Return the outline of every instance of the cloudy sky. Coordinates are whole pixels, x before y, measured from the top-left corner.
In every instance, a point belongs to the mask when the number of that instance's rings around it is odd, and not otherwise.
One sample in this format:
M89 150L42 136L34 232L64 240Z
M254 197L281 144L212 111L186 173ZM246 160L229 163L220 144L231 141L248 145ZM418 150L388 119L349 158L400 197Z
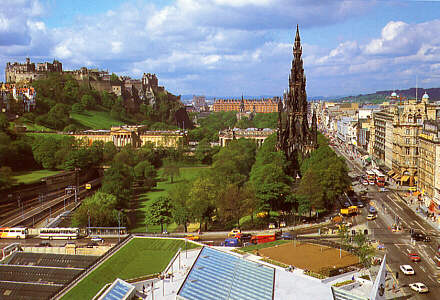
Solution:
M118 74L139 78L143 72L157 73L160 84L175 94L202 94L216 96L263 95L280 95L287 86L296 24L300 26L305 71L307 78L307 91L309 96L331 96L373 92L386 89L402 89L415 86L416 76L420 87L440 87L440 1L348 0L114 0L2 0L0 8L0 65L4 66L7 61L23 61L28 56L35 62L57 59L63 62L63 69L74 69L84 66L109 70ZM2 73L0 81L5 80Z

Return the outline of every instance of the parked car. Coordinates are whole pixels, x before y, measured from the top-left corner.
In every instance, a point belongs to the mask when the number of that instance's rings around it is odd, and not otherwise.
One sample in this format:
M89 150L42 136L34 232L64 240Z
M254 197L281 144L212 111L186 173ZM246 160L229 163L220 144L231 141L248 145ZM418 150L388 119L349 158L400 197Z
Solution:
M420 262L421 260L420 256L417 254L419 253L413 252L408 254L410 259L414 262Z
M425 293L429 292L428 287L424 284L420 282L415 283L409 284L409 287L413 290L419 293Z
M378 217L374 214L370 214L368 215L367 215L366 219L369 220L374 220Z
M237 234L242 232L241 231L240 229L233 229L228 233L228 237L233 237Z
M282 233L280 238L283 240L292 240L293 238L293 234L289 232L284 232Z
M363 208L365 206L363 202L362 201L359 201L355 202L355 205L361 208Z
M51 244L48 242L43 241L39 243L39 247L51 247Z
M400 265L400 270L406 275L414 275L415 273L414 269L409 265Z
M200 240L200 236L198 235L188 234L190 235L186 235L185 238L189 240L198 241Z
M101 243L105 241L100 237L92 237L91 240L91 242L101 242Z
M415 241L419 241L430 242L430 237L420 232L414 232L411 234L411 238L415 240Z
M381 187L379 191L382 192L386 192L389 190L387 188Z

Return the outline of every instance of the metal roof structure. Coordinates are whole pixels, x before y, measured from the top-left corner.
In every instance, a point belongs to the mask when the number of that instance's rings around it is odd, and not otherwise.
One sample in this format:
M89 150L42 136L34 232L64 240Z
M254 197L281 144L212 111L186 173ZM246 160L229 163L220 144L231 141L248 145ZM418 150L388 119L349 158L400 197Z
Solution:
M98 300L117 300L130 299L133 294L135 291L135 286L132 285L118 278L117 278L107 290L104 294L100 296Z
M189 300L219 300L226 299L230 300L239 299L244 300L248 299L273 300L275 272L273 268L254 262L243 259L234 255L207 247L205 247L200 253L190 272L187 276L178 293L176 299Z

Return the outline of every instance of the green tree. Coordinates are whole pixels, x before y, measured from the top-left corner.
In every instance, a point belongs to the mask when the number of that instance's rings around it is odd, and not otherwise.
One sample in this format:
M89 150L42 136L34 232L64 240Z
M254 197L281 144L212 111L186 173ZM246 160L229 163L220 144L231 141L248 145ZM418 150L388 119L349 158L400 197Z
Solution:
M109 141L104 144L103 151L103 161L107 163L111 162L116 154L117 153L117 149L113 142Z
M12 171L10 167L9 167L4 166L0 168L0 190L10 188L15 182L15 181L12 176Z
M244 191L245 187L241 187L237 184L232 183L222 187L219 193L216 204L218 214L221 220L228 222L235 221L239 227L240 219L249 209L247 206L247 199L248 195Z
M220 147L216 146L212 147L207 139L202 139L199 143L196 148L195 152L195 156L198 161L204 164L210 165L212 163L213 157L216 154L220 151Z
M6 114L2 113L0 113L0 131L6 131L9 127L9 122L7 118Z
M117 208L127 208L129 201L131 197L131 183L133 179L132 169L128 166L122 163L114 162L108 170L104 174L104 176L101 189L104 193L108 193L116 196L118 203Z
M82 103L76 103L72 105L72 111L73 113L77 113L80 114L84 112L84 107Z
M172 161L167 161L164 163L163 170L163 176L171 178L170 179L171 183L173 183L175 177L179 177L180 175L180 169L176 162Z
M138 163L134 168L134 174L137 179L143 181L144 185L147 189L150 189L156 185L156 183L157 171L155 170L153 165L151 165L149 161L145 160Z
M226 147L221 148L219 152L213 157L212 171L217 179L224 183L237 183L242 186L247 180L252 167L255 161L256 146L253 140L241 139L230 142Z
M169 198L171 199L172 207L171 213L174 221L178 224L184 226L184 231L187 232L187 227L188 223L192 220L192 212L190 209L189 201L191 184L186 180L173 185L169 190L168 193Z
M88 94L84 94L81 99L81 103L83 107L88 109L92 109L96 106L96 102L93 96L92 96Z
M147 207L145 221L147 225L161 225L161 232L163 232L163 225L171 223L172 220L171 215L171 202L170 198L166 197L160 197L151 201L150 205Z
M324 209L325 205L324 199L325 195L321 184L319 175L310 168L306 173L301 180L296 192L300 195L308 199L310 203L311 209L316 210Z
M89 226L89 219L90 221L90 227L108 227L117 226L118 222L115 217L118 213L117 209L117 204L118 202L116 196L99 191L89 197L87 197L75 211L72 218L72 226L77 227L84 227Z
M210 176L206 176L206 174L202 174L195 179L191 187L191 190L189 194L189 207L192 212L195 219L200 222L200 230L204 221L205 223L205 230L207 230L208 223L214 212L215 206L215 201L217 198L217 192L216 185L213 180Z
M356 252L359 257L360 261L365 268L369 268L371 266L372 262L372 258L373 258L375 254L375 250L369 243L368 238L365 234L361 233L357 232L359 233L356 233L353 239L355 244L357 245Z
M113 73L112 72L110 79L112 81L119 81L119 76L117 74Z

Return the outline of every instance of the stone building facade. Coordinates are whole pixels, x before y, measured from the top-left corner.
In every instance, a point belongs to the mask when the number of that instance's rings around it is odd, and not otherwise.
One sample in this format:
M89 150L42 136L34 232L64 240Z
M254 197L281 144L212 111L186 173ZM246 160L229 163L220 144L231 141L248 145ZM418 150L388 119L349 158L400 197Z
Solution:
M267 128L263 129L250 128L246 129L241 129L236 128L232 129L224 130L219 133L219 140L220 146L225 147L229 143L234 140L243 138L246 139L251 139L255 141L258 147L262 145L267 137L276 132L276 130Z
M37 65L29 60L31 59L27 57L25 63L20 63L16 62L12 63L11 62L7 62L5 70L5 79L6 83L27 82L31 82L36 79L45 78L50 72L63 72L62 67L62 63L56 60L51 63L47 62L41 63L37 63Z
M373 113L370 130L371 138L370 137L371 144L370 153L379 165L384 165L388 162L389 166L392 159L392 141L390 141L390 136L386 135L390 133L389 128L392 127L393 118L393 114L388 111L382 111Z
M124 126L117 126L113 127L109 130L88 130L77 133L70 134L76 138L74 139L83 140L87 145L91 145L94 141L113 142L116 147L123 147L130 144L137 148L150 143L155 147L164 147L175 148L189 144L188 143L188 139L186 133L182 131L148 131L144 125L134 125L130 126L126 125Z
M425 120L418 136L419 156L418 161L417 178L418 176L417 185L418 189L421 193L425 202L425 206L430 207L432 201L434 204L430 211L437 211L440 204L440 122L433 120Z
M271 98L267 99L260 99L262 100L254 99L243 99L244 105L244 111L254 111L257 113L269 113L278 112L278 104L277 98ZM213 112L228 111L234 111L239 112L242 101L241 99L219 99L214 102L213 107Z
M417 179L417 168L419 156L419 147L417 142L417 138L423 126L425 120L436 120L436 106L429 103L429 96L425 93L421 101L414 99L407 100L401 105L393 107L393 152L392 169L395 175L392 177L403 185L414 186Z

